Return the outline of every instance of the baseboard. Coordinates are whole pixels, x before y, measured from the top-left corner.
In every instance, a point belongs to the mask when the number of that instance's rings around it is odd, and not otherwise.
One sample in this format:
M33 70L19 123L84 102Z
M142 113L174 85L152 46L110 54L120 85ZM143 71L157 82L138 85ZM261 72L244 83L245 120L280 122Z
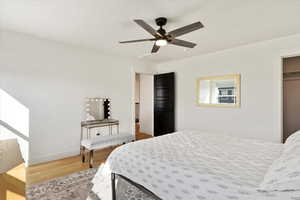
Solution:
M43 163L56 160L62 159L64 158L78 155L80 153L79 150L72 150L74 151L60 152L62 153L53 154L49 154L45 156L41 156L32 158L30 158L28 162L29 166Z

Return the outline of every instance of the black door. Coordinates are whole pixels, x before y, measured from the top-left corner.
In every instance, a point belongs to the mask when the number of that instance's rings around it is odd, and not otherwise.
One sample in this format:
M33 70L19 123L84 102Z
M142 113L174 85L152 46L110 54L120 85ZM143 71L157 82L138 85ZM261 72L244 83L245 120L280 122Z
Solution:
M175 73L168 73L164 74L154 75L154 136L158 136L173 132L175 131Z

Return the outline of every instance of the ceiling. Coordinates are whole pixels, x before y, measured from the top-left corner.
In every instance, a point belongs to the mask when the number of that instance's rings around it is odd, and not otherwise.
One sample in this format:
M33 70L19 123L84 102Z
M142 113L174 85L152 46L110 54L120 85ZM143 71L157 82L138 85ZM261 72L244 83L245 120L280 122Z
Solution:
M26 33L42 38L100 50L109 54L141 59L156 62L163 62L216 51L254 42L300 33L300 0L294 0L180 0L63 0L0 0L0 29ZM134 44L118 44L118 41L145 38L149 38L149 34L135 24L132 19L143 19L154 27L154 19L161 16L167 17L169 21L166 27L167 31L198 21L204 24L205 28L180 37L198 44L193 50L170 45L163 47L157 54L149 55L153 44L149 42Z

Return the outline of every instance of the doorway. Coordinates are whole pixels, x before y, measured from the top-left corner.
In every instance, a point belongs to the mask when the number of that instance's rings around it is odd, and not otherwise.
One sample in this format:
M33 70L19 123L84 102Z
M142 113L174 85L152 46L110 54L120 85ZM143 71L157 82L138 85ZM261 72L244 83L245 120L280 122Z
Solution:
M174 132L175 130L175 73L171 73L157 74L153 74L135 73L135 91L134 95L135 103L135 133L137 139L143 139L149 137L158 136Z
M288 137L292 134L300 129L300 56L296 56L298 57L293 57L283 58L283 142L285 142Z
M136 137L137 139L141 139L150 137L154 136L153 129L154 125L153 118L153 104L154 106L153 99L153 89L154 75L152 74L140 73L136 73L135 76L135 131Z

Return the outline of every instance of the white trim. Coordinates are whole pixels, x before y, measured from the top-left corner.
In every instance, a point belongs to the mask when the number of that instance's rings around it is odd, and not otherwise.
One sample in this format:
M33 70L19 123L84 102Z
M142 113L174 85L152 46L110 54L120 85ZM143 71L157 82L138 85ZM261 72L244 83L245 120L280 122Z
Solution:
M147 66L150 68L142 68L142 69L137 66L138 67L133 67L132 70L131 74L132 78L132 105L133 107L131 116L132 118L132 133L135 137L135 90L136 78L136 74L140 74L153 75L153 76L158 73L157 72L154 68L153 66ZM153 131L153 135L151 136L154 136L154 123L152 126Z

